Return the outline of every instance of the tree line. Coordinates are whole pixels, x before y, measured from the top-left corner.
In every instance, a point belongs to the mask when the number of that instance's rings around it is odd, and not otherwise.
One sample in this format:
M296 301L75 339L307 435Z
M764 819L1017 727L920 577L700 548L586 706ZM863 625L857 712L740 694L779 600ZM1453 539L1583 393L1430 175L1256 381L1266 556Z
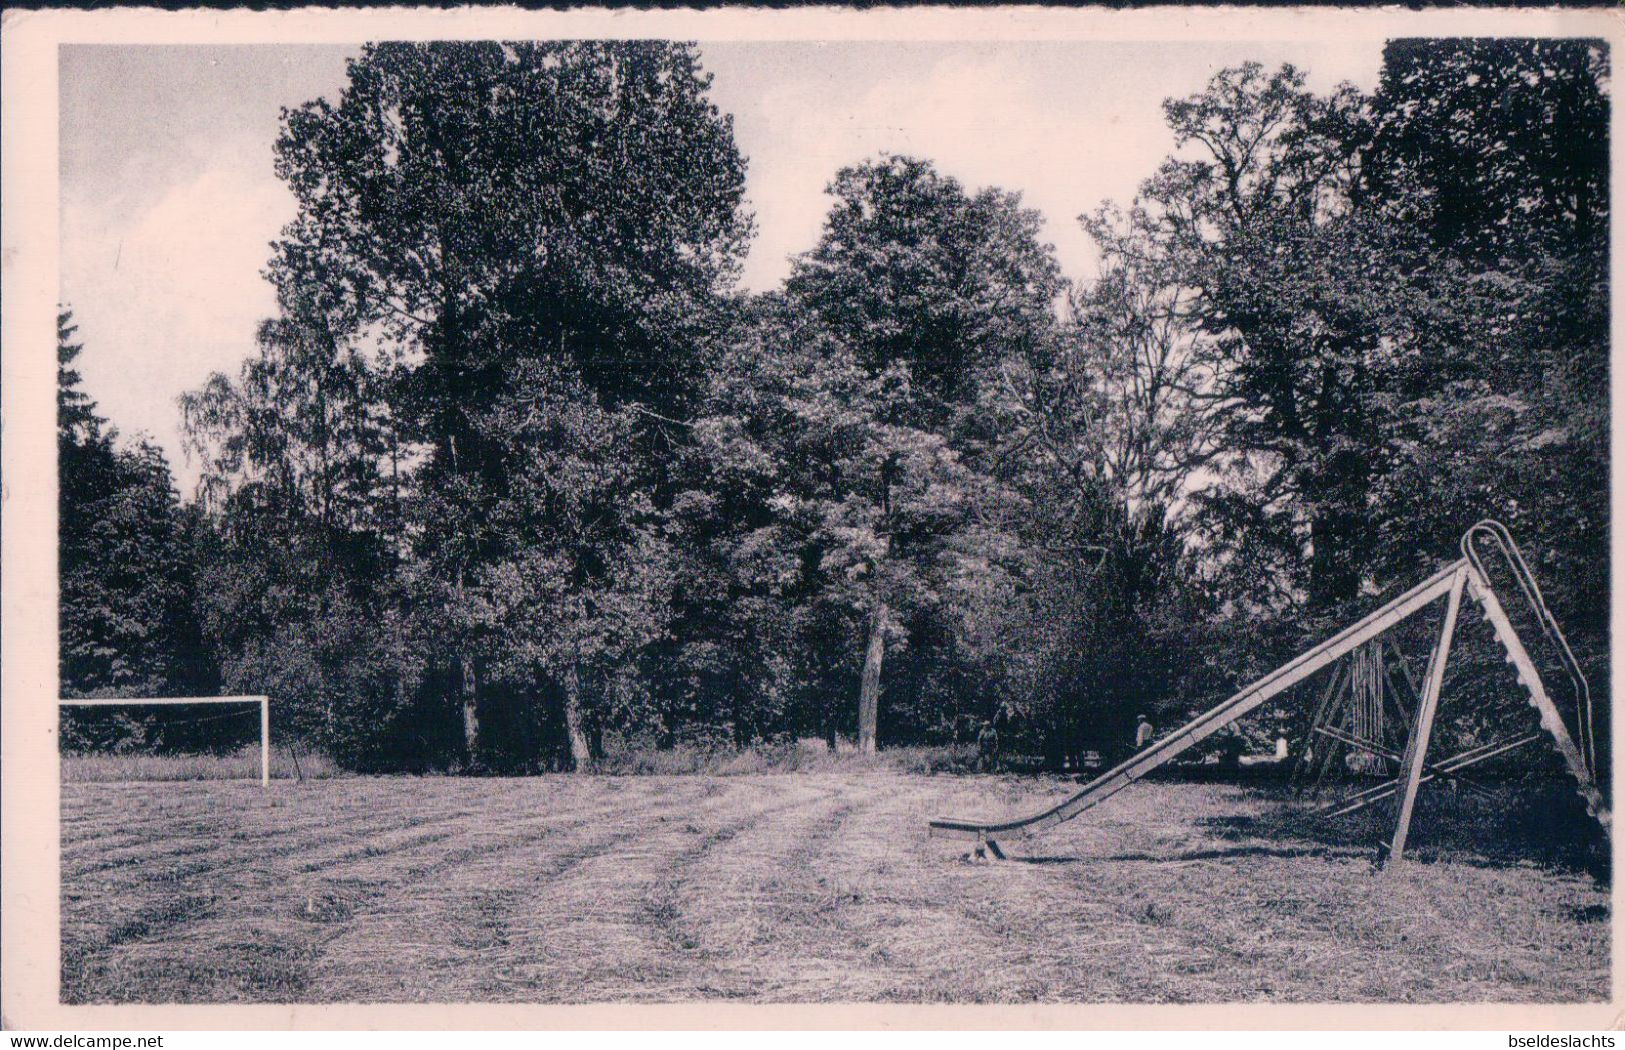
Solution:
M1565 40L1395 40L1386 47L1378 89L1312 92L1300 70L1243 64L1163 107L1175 148L1130 201L1078 216L1102 253L1095 280L1067 280L1018 193L966 187L923 158L881 155L835 172L822 235L775 291L748 295L735 282L752 234L742 157L695 46L658 42L372 44L350 63L343 95L284 111L275 168L299 203L266 268L279 303L237 375L216 374L178 403L200 489L183 502L158 448L121 444L80 385L71 315L58 325L62 682L64 695L269 693L277 726L359 770L587 770L613 739L650 746L849 736L861 746L966 740L988 719L1051 760L1130 738L1136 714L1177 720L1433 569L1477 517L1501 517L1539 557L1536 569L1589 670L1608 674L1608 65L1602 42Z

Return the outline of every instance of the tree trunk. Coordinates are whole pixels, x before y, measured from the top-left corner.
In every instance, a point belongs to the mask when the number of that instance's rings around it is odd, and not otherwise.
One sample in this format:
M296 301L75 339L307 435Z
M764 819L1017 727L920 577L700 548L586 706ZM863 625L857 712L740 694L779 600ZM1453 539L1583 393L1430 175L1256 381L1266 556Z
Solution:
M478 768L481 763L479 749L479 722L477 705L478 693L477 671L471 660L465 655L459 657L462 681L462 709L466 751L469 768Z
M577 772L588 772L592 770L593 761L580 704L579 679L576 669L572 668L565 673L563 685L565 722L573 769Z
M858 716L858 749L861 754L872 754L876 752L876 737L881 674L884 652L884 630L887 611L885 605L881 604L877 608L872 619L861 681Z
M1310 607L1318 613L1337 608L1355 599L1359 594L1363 571L1369 560L1369 544L1358 515L1344 510L1327 508L1315 515L1310 522L1311 550L1309 589Z

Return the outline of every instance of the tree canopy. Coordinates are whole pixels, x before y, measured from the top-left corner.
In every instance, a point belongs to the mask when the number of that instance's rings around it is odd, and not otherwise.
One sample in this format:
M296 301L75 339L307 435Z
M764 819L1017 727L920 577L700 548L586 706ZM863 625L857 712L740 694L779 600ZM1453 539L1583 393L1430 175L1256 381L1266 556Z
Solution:
M156 447L120 439L81 384L75 328L64 311L57 337L64 693L231 690L272 695L279 723L354 769L534 771L591 767L615 750L853 738L860 747L967 742L992 721L1012 748L1057 763L1129 742L1136 714L1176 720L1432 568L1473 519L1498 516L1541 555L1537 570L1586 662L1606 674L1608 490L1608 54L1600 42L1539 40L1391 41L1377 90L1311 91L1304 71L1243 63L1163 106L1171 151L1128 202L1078 202L1101 259L1090 280L1064 278L1039 215L1007 188L967 186L926 157L857 157L831 175L823 229L778 289L751 295L734 283L752 234L743 158L695 45L637 41L369 44L350 64L343 92L283 112L275 166L298 205L266 268L277 300L236 375L213 375L178 406L203 482L183 502Z

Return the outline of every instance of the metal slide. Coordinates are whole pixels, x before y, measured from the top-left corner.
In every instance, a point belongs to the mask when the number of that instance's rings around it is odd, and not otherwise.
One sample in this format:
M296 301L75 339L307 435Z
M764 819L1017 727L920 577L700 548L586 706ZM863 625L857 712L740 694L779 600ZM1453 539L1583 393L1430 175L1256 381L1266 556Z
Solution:
M1587 755L1574 742L1491 587L1473 543L1476 538L1491 537L1507 561L1548 638L1554 638L1565 667L1577 683L1577 720L1584 749L1591 748L1589 695L1581 673L1509 533L1496 522L1480 522L1462 536L1463 557L1343 631L1236 693L1229 699L1095 778L1072 796L1042 812L1019 819L993 821L941 817L930 822L931 836L972 840L996 858L1004 855L998 843L1044 831L1088 810L1215 733L1442 598L1447 600L1446 619L1427 671L1421 704L1402 765L1405 770L1385 794L1401 797L1400 823L1390 847L1392 857L1401 855L1417 786L1423 779L1427 743L1463 591L1480 603L1530 694L1530 703L1540 711L1542 726L1553 736L1590 809L1607 830L1611 816L1593 777Z

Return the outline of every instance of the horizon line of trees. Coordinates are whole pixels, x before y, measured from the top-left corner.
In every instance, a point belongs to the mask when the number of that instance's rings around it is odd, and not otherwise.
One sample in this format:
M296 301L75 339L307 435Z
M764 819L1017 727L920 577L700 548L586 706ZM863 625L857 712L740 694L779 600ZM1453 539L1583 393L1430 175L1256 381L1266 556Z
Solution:
M650 41L372 44L353 60L342 96L283 111L276 169L299 203L266 268L279 302L238 375L216 374L178 406L202 479L195 499L181 501L162 453L146 441L123 447L80 387L71 315L58 323L63 695L267 693L280 726L357 770L587 770L614 736L655 746L849 735L861 746L967 740L989 719L1052 760L1129 739L1137 713L1176 722L1432 569L1478 517L1501 517L1538 557L1536 570L1585 664L1608 688L1608 563L1608 50L1598 40L1393 40L1375 93L1310 91L1300 70L1243 64L1163 108L1176 148L1130 201L1079 216L1103 256L1095 281L1068 281L1019 193L966 187L923 158L883 155L838 170L822 235L776 291L747 295L734 285L752 234L742 157L694 45ZM1469 644L1455 683L1501 702L1491 651ZM1286 704L1264 715L1272 734L1306 717ZM128 718L116 732L67 734L85 747L138 731ZM1488 701L1456 719L1469 736L1491 719Z

